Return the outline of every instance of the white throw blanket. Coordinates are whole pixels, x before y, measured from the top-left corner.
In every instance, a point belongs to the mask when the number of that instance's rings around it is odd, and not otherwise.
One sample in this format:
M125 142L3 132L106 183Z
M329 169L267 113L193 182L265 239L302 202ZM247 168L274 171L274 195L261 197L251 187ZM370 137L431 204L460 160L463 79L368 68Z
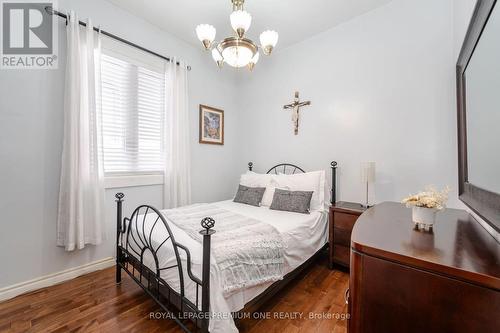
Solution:
M223 209L211 204L197 204L164 211L163 214L173 223L188 234L192 238L201 243L203 236L198 232L202 229L200 222L205 217L212 217L215 221L215 227L216 233L212 235L211 251L220 270L222 279L222 286L225 297L240 289L282 279L284 274L284 258L283 251L285 244L277 230L272 226L264 222L249 218Z

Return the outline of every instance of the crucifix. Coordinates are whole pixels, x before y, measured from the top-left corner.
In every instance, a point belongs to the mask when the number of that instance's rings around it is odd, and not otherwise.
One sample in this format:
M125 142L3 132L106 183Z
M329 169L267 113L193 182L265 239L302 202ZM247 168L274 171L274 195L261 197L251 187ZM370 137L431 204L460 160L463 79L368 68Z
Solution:
M311 103L310 101L300 102L299 96L299 92L297 91L296 90L295 95L294 102L290 104L284 105L283 109L292 109L292 121L294 124L294 134L296 135L298 134L299 120L299 108L308 105L312 104Z

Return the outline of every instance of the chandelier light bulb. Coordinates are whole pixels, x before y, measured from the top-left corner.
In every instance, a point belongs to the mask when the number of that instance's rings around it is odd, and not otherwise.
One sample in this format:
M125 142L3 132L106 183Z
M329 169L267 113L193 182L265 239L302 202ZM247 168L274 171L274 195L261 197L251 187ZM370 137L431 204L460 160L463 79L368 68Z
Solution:
M256 52L256 54L254 56L247 65L249 70L252 71L255 66L256 65L258 61L260 56L259 52Z
M214 60L217 64L220 69L223 65L224 60L222 56L217 48L214 48L212 51L212 56Z
M198 38L203 44L206 50L210 49L211 45L215 38L216 33L216 29L211 25L207 24L201 24L196 27L196 33Z
M276 45L278 40L278 34L276 31L268 30L261 33L260 37L260 41L265 55L270 55L273 49Z
M249 48L241 46L231 46L226 48L222 51L222 55L225 61L231 66L237 68L247 66L253 57L254 56L252 52Z
M231 13L230 17L231 25L233 29L238 35L239 38L242 38L244 36L245 32L247 32L251 24L252 17L249 13L243 10L236 10Z
M256 52L256 53L252 59L251 62L255 64L257 64L258 60L259 60L260 56L259 52Z
M221 54L220 53L217 48L214 48L212 51L212 56L214 60L214 61L218 61L223 60L223 58Z

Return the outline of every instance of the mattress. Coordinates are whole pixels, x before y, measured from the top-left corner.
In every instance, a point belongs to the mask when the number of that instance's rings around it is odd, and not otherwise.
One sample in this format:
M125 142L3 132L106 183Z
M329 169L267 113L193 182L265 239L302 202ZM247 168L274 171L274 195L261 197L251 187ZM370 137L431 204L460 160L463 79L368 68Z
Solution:
M294 270L312 256L326 244L328 232L327 213L323 211L314 211L309 214L303 214L272 210L267 207L256 207L238 203L230 200L212 203L223 209L267 223L275 227L282 237L286 245L284 252L285 263L284 268L286 274ZM218 268L212 256L210 274L210 304L211 318L209 328L210 332L238 332L229 313L243 309L244 305L263 292L270 286L272 282L243 289L224 297L219 277ZM176 241L189 249L191 256L193 274L201 279L202 257L202 246L174 224L168 223ZM186 259L185 252L179 249L184 273L184 288L186 297L194 303L196 299L196 284L188 278L186 267ZM160 268L175 265L176 261L170 242L166 242L157 253ZM161 270L161 277L175 290L180 291L179 274L177 268ZM155 249L168 237L168 233L164 225L157 225L151 234L151 242ZM148 214L144 219L144 234L149 235L156 218L156 214ZM145 254L143 263L154 270L155 264L152 255ZM142 227L143 215L137 219L139 220L138 228ZM213 229L217 231L217 221ZM132 221L132 230L136 227Z

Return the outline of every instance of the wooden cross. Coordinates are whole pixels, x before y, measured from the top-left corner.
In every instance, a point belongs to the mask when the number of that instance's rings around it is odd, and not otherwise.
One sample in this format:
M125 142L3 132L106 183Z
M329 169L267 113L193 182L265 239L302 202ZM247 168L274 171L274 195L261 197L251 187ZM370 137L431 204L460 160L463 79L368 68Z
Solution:
M303 106L310 105L311 101L300 102L299 97L299 92L297 91L296 90L295 95L294 102L290 104L284 105L283 109L293 109L292 114L292 121L294 124L294 134L296 135L298 134L299 120L299 108Z

